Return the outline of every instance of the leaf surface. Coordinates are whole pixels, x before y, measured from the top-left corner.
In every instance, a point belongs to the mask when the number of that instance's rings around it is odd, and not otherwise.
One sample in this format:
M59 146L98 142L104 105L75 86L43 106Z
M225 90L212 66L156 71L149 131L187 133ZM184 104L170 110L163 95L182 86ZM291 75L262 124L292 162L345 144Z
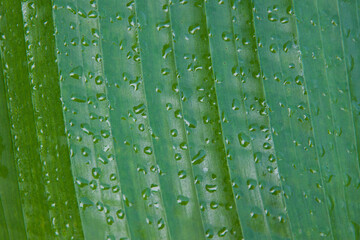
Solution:
M322 239L360 239L359 185L360 181L359 154L360 143L359 28L359 0L174 0L104 0L0 0L0 239L7 239Z

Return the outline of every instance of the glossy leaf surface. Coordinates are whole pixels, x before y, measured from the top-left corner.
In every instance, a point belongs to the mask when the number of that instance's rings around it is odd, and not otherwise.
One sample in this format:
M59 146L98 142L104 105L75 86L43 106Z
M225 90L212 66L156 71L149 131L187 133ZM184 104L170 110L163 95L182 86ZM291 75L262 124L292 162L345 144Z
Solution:
M195 239L360 239L360 41L360 0L62 0L0 0L0 239Z

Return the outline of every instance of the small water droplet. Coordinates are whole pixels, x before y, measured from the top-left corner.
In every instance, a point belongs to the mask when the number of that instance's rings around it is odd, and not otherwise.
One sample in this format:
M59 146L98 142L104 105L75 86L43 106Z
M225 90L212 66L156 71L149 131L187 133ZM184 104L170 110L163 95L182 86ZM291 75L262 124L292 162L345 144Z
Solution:
M178 172L178 175L180 179L182 179L186 178L187 174L186 176L186 171L184 170L182 170Z
M271 190L269 190L272 195L276 195L280 194L282 190L281 189L279 186L274 186L269 189Z
M198 31L200 30L200 25L196 24L197 25L193 25L188 28L188 32L193 35Z
M161 218L160 218L157 223L157 226L159 230L163 229L165 226L165 221Z
M98 179L99 178L101 173L101 169L99 168L93 168L92 171L92 176L96 179Z
M151 196L151 192L150 188L147 188L143 190L141 194L142 194L142 198L145 200L146 200Z
M88 17L91 18L96 18L98 15L96 11L92 10L88 13Z
M248 179L250 180L247 180L247 186L249 190L251 190L255 189L255 188L257 184L256 180L252 179Z
M232 34L227 32L223 32L222 35L222 39L225 41L231 41L232 39Z
M217 189L217 185L213 184L206 184L205 188L208 192L212 193L216 191Z
M177 198L177 203L184 206L188 204L189 200L189 198L185 196L181 195L180 194Z
M206 152L204 150L200 150L192 159L192 164L196 165L199 164L204 161L204 160L206 156Z
M172 129L170 132L170 133L172 137L176 137L178 135L178 131L176 129Z
M164 23L160 23L156 25L156 28L159 32L161 29L168 28L170 27L170 23L168 22L162 22Z
M278 20L278 16L277 15L273 13L269 13L268 16L268 20L272 22L276 22Z
M239 142L242 147L246 147L250 144L250 140L251 140L249 136L243 133L242 133L238 134L238 136Z
M124 211L120 209L120 210L117 211L116 214L119 219L124 219L125 215Z
M152 153L153 152L151 147L148 146L144 148L144 153L148 155L151 155Z
M133 112L134 110L135 114L140 114L144 112L145 110L145 105L144 104L140 104L138 105L133 107Z
M232 105L232 109L235 111L240 109L240 100L236 98L234 100L233 98Z

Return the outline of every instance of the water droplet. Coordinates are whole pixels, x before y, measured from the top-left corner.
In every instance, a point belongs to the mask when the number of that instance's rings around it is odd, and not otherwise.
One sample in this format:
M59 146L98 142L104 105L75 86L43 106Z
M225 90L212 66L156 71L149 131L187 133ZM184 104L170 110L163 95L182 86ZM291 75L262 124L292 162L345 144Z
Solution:
M243 133L242 133L238 134L238 136L239 142L242 147L246 147L250 144L250 140L251 140L249 136Z
M96 205L97 210L99 211L103 211L104 210L104 206L101 202L97 202Z
M267 150L272 148L271 144L266 142L263 144L263 148Z
M89 155L90 151L91 150L85 147L84 146L81 150L82 155L86 157Z
M146 200L150 197L151 193L151 192L150 188L147 188L143 190L141 194L142 194L142 198L145 200Z
M256 152L258 153L254 153L254 162L257 163L259 162L262 157L262 153L260 152Z
M174 155L175 160L179 161L179 160L183 159L182 158L181 154L177 153Z
M92 176L96 179L98 179L99 178L101 173L101 169L99 168L93 168L92 171Z
M75 11L76 7L74 6L72 5L74 4L68 4L66 7L66 9L70 11L71 13L76 14L76 9Z
M172 129L170 132L170 133L172 137L176 137L178 135L178 131L176 129Z
M161 218L160 218L157 223L157 226L159 230L163 229L165 226L165 221Z
M177 198L177 203L181 205L185 205L184 206L188 204L189 200L189 198L182 195L179 195Z
M161 71L162 75L168 75L170 73L170 69L168 68L162 68Z
M257 184L256 180L252 179L248 179L250 180L247 180L247 186L249 190L251 190L255 189L255 188Z
M106 220L106 221L108 225L112 225L114 222L114 220L112 216L108 216Z
M217 185L213 184L206 184L205 188L208 192L212 193L216 191L217 189Z
M219 206L219 204L213 201L210 203L210 208L213 209L217 209Z
M199 164L204 161L204 160L206 156L206 152L204 150L200 150L192 159L192 164L196 165Z
M281 189L279 186L274 186L269 189L271 190L269 190L272 195L276 195L280 194L282 190Z
M70 77L78 80L81 79L82 75L82 68L83 67L79 66L74 68L70 71L69 75Z
M212 239L214 235L212 230L208 229L206 232L206 236L205 234L206 238L211 239Z
M120 209L120 210L117 211L116 214L119 219L124 219L125 215L124 211Z
M187 144L185 143L187 142L183 142L181 143L180 144L180 149L185 150L189 149L188 148Z
M153 152L151 147L148 146L144 148L144 153L148 155L151 155L152 153Z
M193 25L188 28L188 32L193 35L198 31L200 30L200 25L196 24L197 25Z
M271 44L270 46L270 50L272 53L276 53L277 52L277 48L276 44Z
M222 35L222 39L225 41L231 41L232 39L232 34L227 32L223 32Z
M97 85L101 85L103 82L103 78L100 76L96 76L95 78L95 82Z
M180 179L182 179L186 178L187 174L186 176L186 171L184 170L182 170L178 172L178 175Z
M282 17L280 20L281 23L284 24L288 23L289 22L289 18L285 17Z
M224 236L228 233L228 229L225 227L221 228L218 232L218 236L221 237L226 237Z
M160 23L156 25L156 28L159 32L161 29L168 28L170 27L170 23L168 22L162 22L164 23Z
M144 124L139 124L138 128L142 133L145 129L145 128Z
M88 185L89 181L88 183L88 180L85 179L80 177L76 177L75 183L80 187L84 187L84 186Z
M140 114L144 112L145 110L145 105L144 104L140 104L138 105L133 107L133 112L134 110L135 114Z
M165 45L164 44L162 51L162 56L165 60L167 56L167 55L171 53L172 51L172 49L169 44Z
M240 100L236 98L234 100L233 98L232 105L232 109L235 111L240 109Z
M78 102L78 103L82 103L86 102L85 98L82 96L72 96L71 99L71 101Z
M274 22L276 22L278 20L278 16L277 15L273 13L269 13L268 16L269 21Z
M111 174L109 178L111 181L115 181L117 179L116 174L112 173L114 174Z
M85 197L81 197L80 200L80 208L82 208L84 210L89 207L93 206L94 205L92 201Z
M101 130L101 136L104 138L108 138L110 135L110 131L106 130Z
M96 11L92 10L88 13L88 17L91 18L96 18L98 15Z

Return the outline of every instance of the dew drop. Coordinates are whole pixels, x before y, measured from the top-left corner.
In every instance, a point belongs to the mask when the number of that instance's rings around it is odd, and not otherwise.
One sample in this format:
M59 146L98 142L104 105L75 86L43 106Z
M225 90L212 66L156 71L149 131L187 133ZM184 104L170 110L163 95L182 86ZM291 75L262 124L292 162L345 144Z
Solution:
M216 191L217 189L217 185L213 184L206 184L205 188L208 192L212 193Z
M243 133L242 133L238 134L238 136L239 142L241 146L246 148L250 143L250 139L251 140L249 136Z
M204 160L206 156L206 152L204 150L200 150L192 159L192 164L196 165L202 163Z
M144 153L148 155L151 155L153 152L151 147L148 146L144 148Z
M193 35L198 31L200 30L200 25L196 24L197 25L193 25L188 28L188 32L192 35Z
M184 206L188 204L189 200L189 198L185 196L181 195L180 194L177 198L177 203Z

